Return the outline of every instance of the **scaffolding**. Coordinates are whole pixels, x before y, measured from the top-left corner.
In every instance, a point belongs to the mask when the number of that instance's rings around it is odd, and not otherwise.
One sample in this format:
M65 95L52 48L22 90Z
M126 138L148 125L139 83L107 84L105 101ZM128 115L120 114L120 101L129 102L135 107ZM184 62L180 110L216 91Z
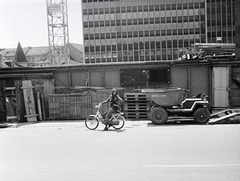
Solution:
M51 65L54 65L69 64L69 47L68 49L69 42L68 21L67 4L67 0L46 0L47 6L47 13L48 33L49 49L50 55L50 59Z

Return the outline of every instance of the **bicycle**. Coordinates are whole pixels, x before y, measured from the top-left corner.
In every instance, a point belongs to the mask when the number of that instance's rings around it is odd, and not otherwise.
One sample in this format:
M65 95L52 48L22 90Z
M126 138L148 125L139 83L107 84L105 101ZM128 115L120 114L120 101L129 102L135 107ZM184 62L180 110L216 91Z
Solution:
M103 117L100 111L100 110L102 106L101 104L97 105L94 107L97 108L96 114L94 115L89 115L85 120L85 125L88 129L93 130L94 130L99 126L99 122L100 122L105 125L109 125L109 128L111 125L114 129L119 130L124 126L125 122L125 118L123 117L124 113L118 110L112 114L112 115L109 122L106 122L106 121Z

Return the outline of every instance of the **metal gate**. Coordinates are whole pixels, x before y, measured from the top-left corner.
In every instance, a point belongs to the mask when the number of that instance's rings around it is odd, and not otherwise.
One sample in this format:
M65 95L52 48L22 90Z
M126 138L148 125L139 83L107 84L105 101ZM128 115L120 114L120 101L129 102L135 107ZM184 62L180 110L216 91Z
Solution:
M227 67L214 67L213 70L213 107L218 108L228 108L229 104L229 68Z

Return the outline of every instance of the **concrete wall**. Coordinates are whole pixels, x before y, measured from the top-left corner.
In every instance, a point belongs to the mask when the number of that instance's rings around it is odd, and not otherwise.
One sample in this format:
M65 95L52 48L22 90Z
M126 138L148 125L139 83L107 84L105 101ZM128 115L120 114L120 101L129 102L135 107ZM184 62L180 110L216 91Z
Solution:
M120 76L120 68L115 68L111 69L95 69L83 70L63 71L54 73L55 80L56 86L68 86L72 87L77 86L86 86L86 80L88 80L88 86L101 87L106 87L110 88L115 87L121 87ZM170 86L171 87L179 87L191 90L189 91L189 96L197 95L200 92L209 95L209 71L208 66L190 66L192 67L182 66L176 67L172 66L170 70L171 83L168 85L164 85L164 87Z
M184 88L190 90L189 95L189 96L193 96L199 94L197 93L201 92L208 95L210 94L209 89L209 74L208 67L206 66L204 67L172 67L171 70L171 85L169 86L176 87Z

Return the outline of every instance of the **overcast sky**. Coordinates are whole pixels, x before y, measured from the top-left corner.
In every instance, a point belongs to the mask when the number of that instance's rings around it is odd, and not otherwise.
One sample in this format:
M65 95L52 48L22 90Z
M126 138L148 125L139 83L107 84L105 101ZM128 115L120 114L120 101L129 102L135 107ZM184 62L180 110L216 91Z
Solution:
M21 43L22 47L26 47L30 46L34 47L43 46L48 46L48 36L47 15L46 0L0 0L0 48L16 48L19 41ZM68 0L68 19L69 35L69 39L71 43L83 43L82 28L82 19L81 0Z

